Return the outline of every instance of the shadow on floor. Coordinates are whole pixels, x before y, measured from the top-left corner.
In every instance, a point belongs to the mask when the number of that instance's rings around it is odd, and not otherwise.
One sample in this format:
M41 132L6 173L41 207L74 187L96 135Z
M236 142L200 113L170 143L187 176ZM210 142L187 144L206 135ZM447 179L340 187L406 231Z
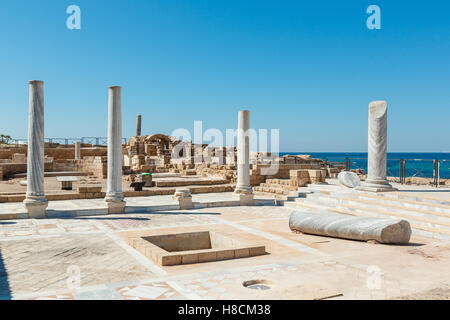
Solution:
M130 214L143 214L154 215L158 214L171 215L221 215L221 213L213 212L198 212L194 210L189 210L183 211L177 210L175 211L157 211L151 212L133 213Z
M0 300L11 300L12 297L11 294L8 277L6 269L6 267L3 260L1 248L0 249Z
M449 193L450 196L450 189L446 190L434 190L412 189L404 189L402 190L398 190L398 192L418 192L423 193L421 192L432 193Z
M143 221L147 221L151 220L150 218L130 217L118 217L92 216L85 216L83 217L76 217L66 218L64 219L89 220L132 220Z

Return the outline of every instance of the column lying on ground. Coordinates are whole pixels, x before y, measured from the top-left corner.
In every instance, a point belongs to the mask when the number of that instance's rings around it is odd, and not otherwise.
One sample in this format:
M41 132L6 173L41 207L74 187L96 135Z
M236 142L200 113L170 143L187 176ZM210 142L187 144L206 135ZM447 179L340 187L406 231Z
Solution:
M140 115L138 115L137 118L136 132L136 136L141 136L141 126L142 116Z
M27 172L27 191L25 200L23 202L30 218L46 217L46 210L48 203L45 197L44 186L44 83L41 81L29 81L29 113L28 136L28 149Z
M392 244L408 244L411 234L411 228L409 222L405 220L350 216L345 214L308 212L293 211L290 217L289 224L290 230L298 231L303 233L340 238L364 241L374 240L381 243Z
M391 191L396 190L389 183L386 176L387 168L387 103L384 101L374 101L369 104L368 142L368 171L367 178L363 184L356 189L376 192Z
M75 154L74 159L76 160L80 160L81 158L81 143L79 142L75 142Z
M250 163L249 159L250 137L249 133L250 125L250 114L249 110L239 111L238 118L238 131L237 154L237 182L235 190L235 194L239 195L240 205L253 205L253 193L252 188L250 184Z
M108 207L108 213L112 214L119 213L123 213L126 205L122 190L122 161L123 157L122 152L122 126L121 103L121 87L115 86L109 87L108 114L108 139L107 162L107 192L105 197L105 201Z

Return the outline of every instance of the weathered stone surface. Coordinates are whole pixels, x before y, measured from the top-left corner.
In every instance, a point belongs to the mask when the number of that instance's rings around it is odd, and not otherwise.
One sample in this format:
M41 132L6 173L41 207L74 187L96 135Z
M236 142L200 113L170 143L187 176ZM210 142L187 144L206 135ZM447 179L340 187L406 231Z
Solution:
M107 175L107 191L105 199L110 214L114 214L124 212L125 204L122 188L122 124L121 101L121 87L114 86L109 88L108 115L108 152Z
M136 136L141 136L141 128L142 116L139 114L137 117L136 133Z
M350 188L354 188L360 186L361 183L359 178L357 174L353 172L345 171L343 171L338 174L338 181L343 185Z
M239 111L238 118L238 134L237 157L237 183L235 193L240 194L252 194L252 188L250 182L250 165L249 158L250 138L249 134L250 124L250 114L249 110Z
M178 201L181 210L188 209L193 209L194 207L193 203L192 202L192 197L189 189L185 189L177 188L175 192L173 198L174 200Z
M29 109L28 144L27 175L27 189L26 198L23 203L27 210L30 217L45 217L47 207L48 203L45 197L44 186L44 83L41 81L29 81Z
M389 183L386 177L387 165L387 105L386 101L372 101L369 106L368 140L368 175L366 181L358 188L365 191L371 191L376 192L396 190Z
M75 149L75 154L74 159L76 160L80 160L81 158L81 144L78 140L74 145Z
M293 211L290 216L289 225L290 229L304 233L325 236L364 241L375 240L381 243L390 244L408 244L411 233L411 228L409 222L405 220L372 218L370 217L361 217L351 216L333 213L320 213Z

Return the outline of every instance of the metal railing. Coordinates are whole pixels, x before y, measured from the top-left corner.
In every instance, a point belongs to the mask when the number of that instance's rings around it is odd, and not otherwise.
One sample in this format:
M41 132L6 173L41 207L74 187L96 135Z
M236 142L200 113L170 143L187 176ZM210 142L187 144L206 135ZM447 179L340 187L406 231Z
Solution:
M387 176L398 178L398 182L402 184L406 184L412 180L409 178L421 178L430 179L430 184L439 187L442 179L450 179L450 160L442 159L387 159ZM353 170L361 170L365 173L367 173L367 158L324 158L325 168L336 166L344 167L346 171Z
M102 146L106 146L107 144L107 137L83 137L79 138L45 138L44 141L51 144L56 145L72 145L76 142L80 142L82 144L86 144ZM27 144L29 140L25 139L12 139L10 144L14 144L17 146L23 144ZM128 139L126 138L122 138L124 144L126 143Z

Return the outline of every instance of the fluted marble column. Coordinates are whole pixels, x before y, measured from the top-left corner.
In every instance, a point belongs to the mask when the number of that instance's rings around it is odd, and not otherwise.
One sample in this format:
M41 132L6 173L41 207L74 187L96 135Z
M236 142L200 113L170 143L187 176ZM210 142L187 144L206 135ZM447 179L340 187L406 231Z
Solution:
M108 112L108 148L107 155L108 159L107 164L107 191L105 201L108 207L108 213L112 214L119 213L123 213L125 208L125 204L122 188L122 125L121 102L121 87L117 86L109 87Z
M28 149L27 172L27 189L26 198L23 203L28 212L29 218L34 218L45 217L48 203L45 197L44 186L44 83L41 81L34 80L29 82L29 109L28 132Z
M74 159L76 160L80 160L81 158L81 143L79 142L75 142L74 146L75 148L75 154Z
M136 136L141 136L141 128L142 116L140 115L138 115L137 118L136 132Z
M238 118L238 132L237 155L237 182L235 190L235 194L239 195L241 205L249 205L253 204L253 193L252 188L250 184L250 163L249 159L250 137L249 133L250 125L250 114L249 110L239 111Z
M378 192L395 190L389 183L386 177L387 167L387 105L386 101L374 101L369 104L368 142L368 171L367 178L363 184L357 189L368 191Z

